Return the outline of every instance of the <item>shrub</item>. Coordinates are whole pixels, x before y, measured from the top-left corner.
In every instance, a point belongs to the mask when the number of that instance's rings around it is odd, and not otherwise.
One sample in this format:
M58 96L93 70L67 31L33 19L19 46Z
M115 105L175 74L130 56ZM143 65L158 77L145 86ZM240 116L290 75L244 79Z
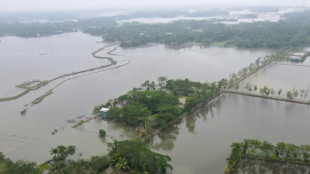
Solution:
M99 132L99 137L101 138L105 138L106 135L106 131L102 129L100 129Z

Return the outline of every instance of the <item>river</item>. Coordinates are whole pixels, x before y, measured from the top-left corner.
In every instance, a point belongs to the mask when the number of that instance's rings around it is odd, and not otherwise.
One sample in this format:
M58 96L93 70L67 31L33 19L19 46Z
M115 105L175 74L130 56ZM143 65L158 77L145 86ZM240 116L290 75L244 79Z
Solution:
M40 103L34 106L30 105L31 101L58 83L56 82L31 92L20 98L12 101L0 103L0 151L14 160L23 159L43 162L50 158L49 150L58 145L75 145L78 151L86 158L92 155L106 153L107 151L106 143L114 138L121 139L126 139L134 136L135 130L126 126L97 119L91 121L76 129L70 127L74 124L67 121L78 121L90 116L94 106L105 102L109 99L117 97L147 80L155 80L160 76L166 76L170 78L186 78L202 82L219 80L224 77L228 77L230 73L235 72L255 61L259 57L269 54L270 50L246 50L242 49L213 47L203 48L196 46L189 48L173 49L157 44L146 47L126 49L117 47L108 47L106 51L116 48L114 59L118 61L118 65L130 61L128 65L120 68L102 72L71 80L56 88L51 95L47 97ZM309 108L304 106L233 95L227 95L216 102L211 108L207 107L184 119L180 124L156 137L150 146L154 149L172 156L173 173L222 173L221 168L229 154L231 142L241 140L245 138L256 138L273 142L280 141L299 143L306 143L307 136L303 130L307 130ZM107 64L107 61L93 58L90 54L94 51L108 44L101 43L101 38L79 33L71 33L63 35L28 39L13 37L3 37L0 46L0 68L1 74L0 97L8 96L19 92L14 86L25 81L35 79L46 80L60 75ZM98 139L98 129L106 130L108 137L104 139ZM20 112L26 103L28 107L27 114L21 117ZM55 129L59 130L55 135L51 134Z

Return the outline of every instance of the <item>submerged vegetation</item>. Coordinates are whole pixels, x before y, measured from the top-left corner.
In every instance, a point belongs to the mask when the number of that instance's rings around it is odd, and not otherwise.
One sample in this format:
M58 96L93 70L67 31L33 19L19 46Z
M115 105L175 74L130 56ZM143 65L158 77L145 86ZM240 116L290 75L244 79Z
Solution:
M25 115L27 111L27 109L25 108L22 110L21 110L20 114L23 115Z
M14 86L21 89L24 89L24 91L19 94L16 95L11 97L0 98L0 102L3 102L17 99L25 95L29 92L33 90L36 90L49 83L49 81L42 81L38 80L34 80L32 81L24 82L24 83Z
M233 173L237 170L238 162L246 158L269 161L274 162L291 163L305 165L310 165L310 145L303 145L297 146L297 145L280 142L274 145L266 141L261 141L253 139L246 139L240 143L233 142L231 146L232 149L231 154L227 160L227 168L225 168L226 172L230 172Z
M49 95L51 95L53 92L50 90L41 96L32 101L32 104L36 104L40 103L43 99Z
M99 137L101 138L105 138L106 136L106 131L102 129L100 129L99 132Z
M43 81L37 80L28 81L18 85L15 86L18 88L25 89L24 91L19 94L15 96L10 97L0 98L0 102L3 102L17 99L27 94L28 92L36 90L52 82L62 78L72 76L89 72L106 68L117 64L117 60L116 62L112 57L99 56L95 54L103 50L108 47L112 46L114 45L108 45L93 52L91 55L95 58L108 60L111 63L97 67L70 73L61 75L56 77L52 79ZM67 79L61 82L57 85L39 97L33 100L31 104L37 104L41 102L44 98L52 94L54 89L69 80L85 76L86 75L80 75L82 76L78 76ZM117 55L115 54L111 53L117 49L115 48L107 52L108 55ZM118 66L113 68L118 68L128 64L129 63Z
M294 100L299 97L299 98L303 98L305 101L308 96L309 90L299 90L295 88L291 89L293 90L287 90L286 93L286 98L289 100ZM280 96L283 92L283 90L281 89L279 89L276 91L272 88L265 86L259 89L259 93L264 96L276 96L280 97ZM258 88L255 84L252 88L252 84L248 83L244 86L244 89L250 93L258 91Z

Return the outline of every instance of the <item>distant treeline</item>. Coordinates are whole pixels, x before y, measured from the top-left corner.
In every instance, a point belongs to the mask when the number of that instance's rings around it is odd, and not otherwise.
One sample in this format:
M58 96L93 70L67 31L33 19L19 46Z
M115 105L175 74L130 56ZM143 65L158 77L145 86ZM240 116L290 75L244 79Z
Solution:
M0 23L0 36L13 35L24 37L33 37L63 33L65 32L80 31L94 35L98 35L103 36L104 40L112 42L119 42L122 47L136 47L151 43L159 43L171 46L177 46L189 43L198 43L202 45L209 46L215 44L225 46L233 46L247 48L264 48L275 49L289 47L298 47L310 44L310 10L299 13L289 13L285 15L285 19L278 22L267 22L243 23L231 25L218 23L224 21L221 19L214 19L209 21L203 20L181 20L169 23L145 24L136 22L119 25L116 21L131 18L137 16L154 17L156 14L143 14L121 15L114 17L101 17L80 19L76 21L51 22L41 23ZM208 14L199 14L193 13L192 16L207 16L215 13L215 12ZM179 13L170 14L166 11L162 17L169 16L173 16ZM217 14L224 14L224 12L216 11Z
M32 22L28 23L14 22L9 23L0 21L0 37L5 36L15 36L28 38L32 37L47 36L65 33L72 32L83 31L85 30L94 35L101 35L104 33L103 31L110 27L115 27L116 23L114 19L107 17L101 17L99 18L93 18L81 19L77 21L72 21L70 20L58 22ZM96 34L95 28L100 28L100 32Z
M192 20L182 21L178 21L166 24L148 24L134 23L121 25L115 29L108 30L104 36L104 39L108 41L119 41L122 47L135 47L150 43L161 43L167 45L181 45L190 42L196 42L208 46L212 44L220 44L224 46L232 46L248 48L267 48L276 49L286 47L296 47L310 44L310 12L305 12L301 14L298 13L287 15L287 20L282 20L278 22L266 22L244 23L229 25L207 21L196 21Z

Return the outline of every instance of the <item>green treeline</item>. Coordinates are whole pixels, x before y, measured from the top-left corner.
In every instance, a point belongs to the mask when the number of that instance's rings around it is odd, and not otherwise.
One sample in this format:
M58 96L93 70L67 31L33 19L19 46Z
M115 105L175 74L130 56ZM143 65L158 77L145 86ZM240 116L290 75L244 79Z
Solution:
M0 36L16 36L28 38L31 37L47 36L71 32L84 31L84 30L95 35L103 35L102 30L105 30L107 28L116 26L116 22L115 19L106 17L102 17L98 18L92 18L80 19L76 22L72 21L52 22L40 23L41 22L25 23L21 23L16 21L12 22L0 22ZM101 31L97 31L100 27Z
M233 142L231 146L232 149L231 154L227 160L227 168L225 168L225 172L232 172L238 169L237 168L238 162L244 158L248 158L265 160L269 161L286 162L293 163L297 164L310 165L310 145L303 145L297 146L297 145L280 142L274 145L266 141L261 141L253 139L246 139L240 143Z
M108 143L109 151L108 155L93 156L89 159L80 159L81 154L76 154L76 148L73 146L59 146L50 150L52 158L44 164L38 165L34 162L19 160L14 162L7 158L0 152L0 173L3 174L53 174L98 174L104 172L108 167L112 167L115 170L120 170L135 174L144 174L165 173L167 169L172 170L170 163L171 159L169 156L153 152L147 148L145 144L137 140L115 141L112 143ZM74 161L71 157L76 155L80 157Z

